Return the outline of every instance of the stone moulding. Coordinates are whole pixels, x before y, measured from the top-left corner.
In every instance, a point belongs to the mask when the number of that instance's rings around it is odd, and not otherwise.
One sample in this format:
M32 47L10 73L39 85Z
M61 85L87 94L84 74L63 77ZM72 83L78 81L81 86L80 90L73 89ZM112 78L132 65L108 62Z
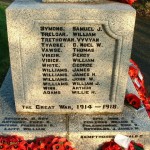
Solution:
M112 102L116 102L117 98L117 85L119 74L119 63L121 55L122 47L123 37L114 33L110 26L109 21L105 21L91 20L82 20L84 21L78 20L60 20L33 20L33 26L31 30L32 31L28 31L29 33L33 31L34 28L37 28L38 31L38 26L44 24L76 24L87 24L85 25L92 24L98 24L102 25L103 28L107 35L116 40L116 47L114 55L114 59L113 72L111 77L111 81L110 94L109 100ZM25 101L26 99L29 103L31 101L27 99L24 92ZM22 72L24 72L23 69L23 65L22 68ZM24 87L24 83L22 83L23 86L21 87ZM23 74L22 75L23 77Z
M128 62L131 52L135 12L129 5L114 3L92 5L90 4L86 5L80 4L45 4L34 1L26 2L15 2L7 9L7 19L10 53L12 74L14 89L14 94L17 112L24 112L47 113L58 113L73 113L77 112L77 105L93 105L93 111L87 110L83 113L118 113L122 111L123 107L123 102L126 89ZM72 43L67 41L64 45L63 51L60 55L61 66L66 66L69 73L68 82L68 86L59 86L57 90L61 91L61 95L43 94L43 89L42 58L43 50L42 52L40 26L42 25L55 27L63 26L66 30L66 34L68 34L68 38L74 38L79 44L82 42L90 43L90 41L82 40L78 41L77 36L73 35L73 26L82 27L93 27L94 31L85 31L96 35L94 36L102 46L98 48L95 40L93 44L94 53L91 53L89 58L95 59L89 74L96 73L95 81L93 81L92 91L96 91L96 94L91 94L79 95L72 93L73 87L72 81L74 72L72 71L73 67L71 64L74 63L72 55L73 51L73 47ZM52 112L52 110L38 110L35 108L36 104L46 106L51 104L56 106L56 109ZM60 110L59 105L65 105L65 104L73 106L73 111L64 111ZM113 105L117 105L117 109L105 110L104 111L103 106L108 104ZM34 109L23 110L22 105L32 105ZM102 32L96 30L101 26ZM75 87L83 86L83 84L77 84ZM79 39L84 37L78 35ZM102 108L95 108L95 106L99 106ZM65 57L66 54L72 57ZM78 59L78 63L83 59ZM49 84L48 86L55 85L53 84ZM53 33L57 31L49 31ZM77 60L77 56L73 58ZM97 80L100 84L96 84ZM86 80L90 81L88 77ZM58 38L55 35L54 38ZM102 73L106 71L106 74ZM50 80L45 82L50 82Z

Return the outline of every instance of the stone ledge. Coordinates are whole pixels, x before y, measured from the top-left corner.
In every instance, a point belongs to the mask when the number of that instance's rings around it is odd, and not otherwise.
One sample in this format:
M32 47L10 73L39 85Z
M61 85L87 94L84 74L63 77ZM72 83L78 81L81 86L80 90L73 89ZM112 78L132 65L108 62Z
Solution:
M143 110L139 113L130 108L125 105L123 114L109 115L76 115L78 114L70 115L17 115L15 111L15 107L14 103L11 76L10 69L0 90L0 101L1 107L0 111L1 115L0 120L0 134L5 135L9 134L10 136L15 134L19 136L23 136L27 139L33 139L36 137L44 137L49 135L62 136L67 137L74 144L77 149L81 150L85 150L85 146L88 147L88 150L96 150L99 144L101 144L115 137L115 135L119 133L128 136L133 140L140 142L145 146L145 150L149 150L150 144L150 138L149 140L150 132L150 121L147 114L145 110ZM30 123L32 122L37 122L36 124L37 126L42 124L49 125L43 130L41 129L44 127L27 127L36 123ZM134 91L134 89L128 89L133 87L130 81L130 87L129 85L127 91ZM15 126L6 126L13 124ZM15 121L19 123L11 123ZM41 120L44 123L40 123ZM38 128L41 128L39 131Z
M67 123L66 115L22 115L16 114L14 100L12 83L11 74L10 70L9 70L5 79L0 90L0 134L3 135L15 135L22 136L26 139L33 139L36 137L43 137L51 135L66 137L67 136L66 121Z

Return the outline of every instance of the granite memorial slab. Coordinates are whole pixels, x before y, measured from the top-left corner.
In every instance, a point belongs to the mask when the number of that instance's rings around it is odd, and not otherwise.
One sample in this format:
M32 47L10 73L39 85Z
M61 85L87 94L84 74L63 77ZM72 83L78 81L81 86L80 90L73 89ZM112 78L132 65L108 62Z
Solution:
M3 84L0 90L0 101L1 106L0 113L1 113L0 118L0 135L14 135L23 136L26 140L33 139L36 137L45 137L49 135L52 135L64 137L68 137L78 150L84 150L86 146L90 150L96 150L100 144L109 140L115 137L115 135L119 133L127 136L134 140L143 144L145 148L145 150L149 150L150 144L149 136L150 132L150 121L145 110L138 112L140 111L134 112L133 108L125 106L123 114L99 115L57 115L22 115L16 114L13 93L12 80L10 71L9 71ZM131 89L126 89L129 91L135 91ZM130 88L133 86L130 83Z
M149 135L150 137L150 121L144 106L143 105L138 109L136 109L128 105L126 105L122 114L104 115L71 115L69 119L69 137L70 139L75 145L78 149L83 150L85 149L85 146L92 150L97 150L97 148L105 142L109 141L112 139L114 139L117 134L120 134L128 136L132 140L136 142L142 143L144 146L144 150L149 150L150 144ZM132 93L139 97L139 96L130 77L128 77L128 79L126 93Z
M128 78L128 70L131 51L136 11L129 5L115 2L99 0L44 0L40 1L34 0L15 0L7 9L7 22L11 67L11 73L10 70L0 90L0 135L19 135L24 137L28 140L37 137L43 137L51 135L66 137L73 143L78 150L85 150L86 146L90 150L96 150L102 143L114 138L119 133L127 136L134 140L143 144L145 150L149 150L150 144L150 122L147 114L144 108L140 111L136 111L131 107L124 106L124 101L125 93L132 93L138 95L130 78ZM82 2L80 3L56 3L58 2ZM53 114L48 113L57 113L57 115ZM84 113L82 115L77 113Z
M63 3L59 4L55 3L43 3L32 0L25 1L17 0L7 8L7 21L10 53L12 74L16 111L19 113L64 113L64 114L71 113L117 113L122 112L124 104L124 98L128 75L128 67L131 50L135 19L135 11L131 6L115 2L110 2L102 4L87 4Z
M1 103L0 112L0 135L13 135L22 136L27 140L33 139L36 137L45 137L51 135L66 137L67 133L66 126L66 115L20 115L16 114L15 109L15 107L13 93L12 81L10 71L9 71L3 84L0 90L0 105Z
M135 113L132 109L125 106L123 113L124 114L104 115L70 115L69 122L69 140L73 142L74 143L76 148L80 150L85 150L85 145L90 150L97 150L99 146L100 145L105 142L107 142L114 138L117 134L121 134L130 137L133 141L141 143L144 145L144 150L149 150L150 146L150 137L149 139L150 133L150 121L145 110L139 113Z
M137 95L135 96L139 97L138 93L129 75L127 83L126 92L127 94L131 93Z

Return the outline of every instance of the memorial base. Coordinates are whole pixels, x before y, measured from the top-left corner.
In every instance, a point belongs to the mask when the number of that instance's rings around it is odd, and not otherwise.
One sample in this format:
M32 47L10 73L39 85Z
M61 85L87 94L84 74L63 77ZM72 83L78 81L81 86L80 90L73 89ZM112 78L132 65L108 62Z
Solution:
M140 111L136 111L132 108L125 106L122 114L104 115L78 115L76 114L68 115L22 115L16 114L13 94L12 81L10 71L9 71L1 88L0 93L1 110L0 115L0 135L15 135L22 136L26 139L33 139L37 137L44 137L49 135L53 135L57 136L58 135L62 137L67 137L75 146L77 150L95 150L104 142L109 141L114 138L116 134L122 134L130 137L131 139L141 143L144 145L145 150L149 150L150 144L150 121L145 110ZM129 88L133 88L132 86L128 87L128 91L134 90Z
M13 92L13 89L11 75L10 71L9 71L1 88L0 93L0 102L1 106L0 113L0 134L3 135L14 135L23 136L26 140L29 139L33 139L36 137L43 137L51 135L66 137L67 134L66 129L66 115L33 115L27 114L29 115L24 115L16 114L15 107Z
M136 142L142 143L144 146L145 150L149 150L150 146L150 141L149 137L150 133L150 122L146 112L144 111L136 112L132 109L125 106L122 114L114 115L71 115L69 119L69 140L75 143L75 147L80 150L85 150L85 147L88 147L89 150L95 150L99 147L97 146L101 144L104 142L109 141L114 138L117 134L121 134L129 137Z

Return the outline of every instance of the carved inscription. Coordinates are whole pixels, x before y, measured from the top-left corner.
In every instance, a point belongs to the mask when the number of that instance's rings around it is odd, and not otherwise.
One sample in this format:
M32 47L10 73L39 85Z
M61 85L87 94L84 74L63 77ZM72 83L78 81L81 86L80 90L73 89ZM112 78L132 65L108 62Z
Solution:
M115 66L115 62L117 59L115 54L119 51L118 48L118 37L112 37L114 36L109 29L108 22L100 22L96 23L91 21L80 23L80 21L66 22L62 20L57 22L47 21L40 20L42 21L37 21L38 25L36 26L38 29L38 41L37 45L38 51L38 57L39 61L34 64L38 69L36 73L36 77L33 82L34 84L30 87L37 87L29 91L29 94L27 95L27 99L35 99L40 102L32 105L26 104L28 105L23 104L21 108L30 110L28 109L40 110L48 112L55 112L60 110L67 112L74 112L78 111L81 112L84 110L87 112L91 111L100 112L104 112L111 111L116 112L121 110L115 98L117 81L114 70Z
M46 129L51 127L55 127L54 122L53 124L50 120L50 118L46 117L29 117L31 118L23 117L5 117L0 123L0 128L5 131L46 131Z
M75 26L71 29L73 29L73 35L76 40L76 43L73 43L72 64L72 94L96 94L96 92L97 91L93 90L93 86L96 86L96 84L94 81L96 74L95 72L91 71L91 69L95 64L95 58L91 56L91 53L94 53L96 47L101 47L100 37L99 39L96 32L98 31L100 32L102 31L101 27L97 29L96 29L93 27L83 27Z
M90 120L84 120L82 125L85 131L100 131L105 130L110 131L108 130L113 131L111 130L116 131L133 130L137 130L139 129L139 125L138 124L134 122L134 118L133 120L128 120L123 117L121 118L122 117L117 117L113 116L115 117L94 117Z
M94 136L90 135L81 135L80 138L83 139L96 139L100 138L104 139L107 138L114 139L116 135L96 135L98 136L92 135ZM130 138L141 138L145 135L139 134L133 134L131 135L125 135L128 136Z
M61 86L68 85L68 69L61 66L61 62L60 59L62 51L62 48L66 46L65 45L64 43L71 40L69 37L68 39L64 27L50 27L42 26L40 27L41 35L41 39L42 57L42 66L43 84L43 94L61 94L61 91L56 87Z
M94 27L90 25L88 26L73 26L69 27L63 26L55 26L41 25L40 28L41 40L42 62L42 66L43 88L43 94L63 94L59 87L64 86L71 86L71 94L76 95L83 94L81 95L87 94L85 95L92 94L97 94L93 87L99 86L101 84L95 80L96 74L95 70L91 69L95 66L97 62L93 54L98 47L99 51L102 46L101 40L99 35L103 31L101 25ZM72 59L69 63L70 63L70 67L68 68L62 65L63 61L68 61L64 59L64 54Z

